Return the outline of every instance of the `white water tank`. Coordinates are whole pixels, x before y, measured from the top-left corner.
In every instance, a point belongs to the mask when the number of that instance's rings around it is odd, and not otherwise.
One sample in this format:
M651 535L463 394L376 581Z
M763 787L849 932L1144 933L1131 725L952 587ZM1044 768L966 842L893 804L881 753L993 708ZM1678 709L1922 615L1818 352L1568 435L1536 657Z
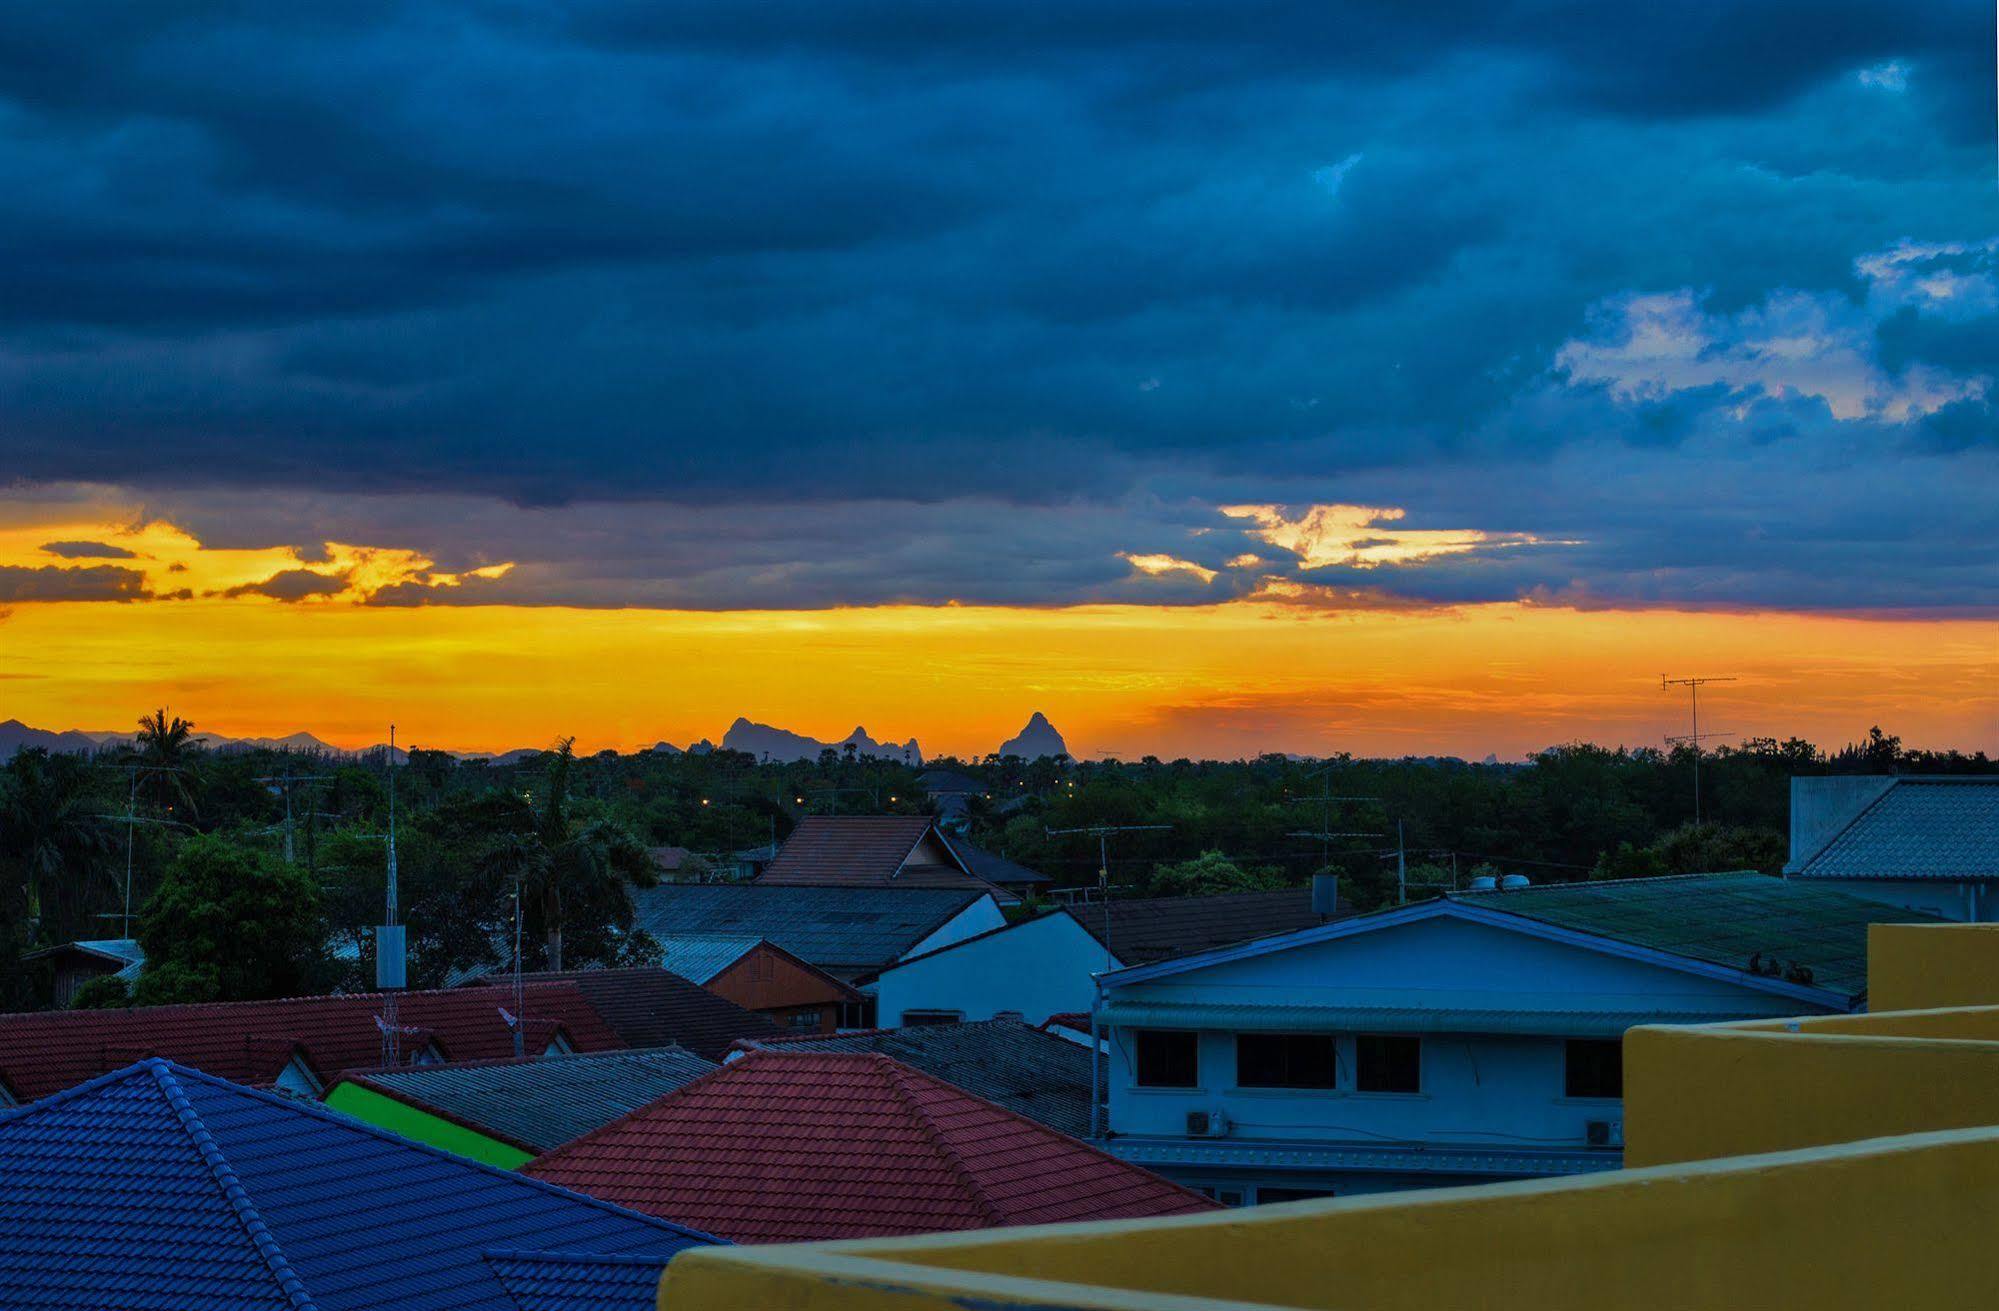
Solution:
M1524 889L1530 886L1530 880L1527 876L1516 874L1511 874L1503 877L1500 881L1499 886L1501 890L1510 891Z
M1497 890L1498 881L1494 876L1482 875L1470 879L1469 890L1473 892L1489 892Z

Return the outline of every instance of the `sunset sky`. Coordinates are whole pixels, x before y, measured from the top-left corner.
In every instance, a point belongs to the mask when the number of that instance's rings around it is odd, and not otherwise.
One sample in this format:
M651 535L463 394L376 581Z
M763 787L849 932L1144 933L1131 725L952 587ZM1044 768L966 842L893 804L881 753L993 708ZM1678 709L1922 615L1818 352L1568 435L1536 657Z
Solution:
M1521 753L1573 738L1652 746L1686 722L1660 675L1721 674L1704 728L1841 743L1878 723L1916 745L1999 750L1999 215L1988 5L1742 0L1682 5L1243 3L448 3L257 6L202 4L14 6L0 24L0 716L47 728L119 729L162 702L215 733L381 740L499 751L574 733L587 749L716 738L739 713L829 739L852 730L978 755L1044 710L1080 754Z

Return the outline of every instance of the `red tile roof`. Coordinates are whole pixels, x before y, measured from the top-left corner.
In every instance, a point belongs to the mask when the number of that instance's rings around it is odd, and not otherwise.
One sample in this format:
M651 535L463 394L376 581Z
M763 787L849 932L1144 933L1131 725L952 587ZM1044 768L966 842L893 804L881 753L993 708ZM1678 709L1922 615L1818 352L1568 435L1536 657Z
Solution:
M44 1097L146 1057L159 1056L241 1084L265 1085L276 1080L296 1053L322 1082L347 1069L381 1063L381 995L364 993L248 1002L0 1014L0 1080L22 1101ZM410 992L400 995L398 1017L407 1053L433 1042L448 1060L473 1060L513 1055L513 1038L501 1012L514 1010L510 988L469 987L443 991ZM525 990L528 1048L539 1051L559 1029L576 1051L599 1051L626 1046L573 983L534 984Z
M1190 1213L1213 1209L1212 1201L881 1055L765 1051L753 1053L531 1163L525 1172L558 1185L740 1242L774 1242L881 1236L1023 1224Z
M964 869L947 843L935 838L936 852L944 861L924 859L918 848L934 824L927 816L809 816L802 818L771 864L754 881L763 885L934 888L981 888L1010 901L1011 896Z

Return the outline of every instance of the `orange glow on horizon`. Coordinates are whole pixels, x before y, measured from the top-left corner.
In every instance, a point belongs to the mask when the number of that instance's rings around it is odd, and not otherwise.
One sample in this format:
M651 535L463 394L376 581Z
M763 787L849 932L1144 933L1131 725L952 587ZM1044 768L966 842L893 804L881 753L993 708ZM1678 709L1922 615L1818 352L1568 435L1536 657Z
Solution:
M167 703L211 733L272 737L304 729L344 748L380 742L393 718L409 743L499 751L575 734L586 750L719 738L736 714L829 739L863 723L878 739L917 737L930 755L990 752L1035 710L1046 712L1078 754L1237 756L1266 751L1515 756L1569 739L1651 746L1684 727L1685 699L1660 692L1659 673L1731 673L1740 680L1703 698L1704 724L1741 736L1801 736L1835 747L1878 723L1916 746L1993 749L1999 712L1999 623L1979 620L1892 620L1777 613L1591 612L1508 603L1443 610L1334 611L1252 600L1203 607L1107 606L1037 609L960 606L713 612L485 606L392 608L218 597L177 602L15 604L0 624L0 714L43 728L124 729L146 708Z

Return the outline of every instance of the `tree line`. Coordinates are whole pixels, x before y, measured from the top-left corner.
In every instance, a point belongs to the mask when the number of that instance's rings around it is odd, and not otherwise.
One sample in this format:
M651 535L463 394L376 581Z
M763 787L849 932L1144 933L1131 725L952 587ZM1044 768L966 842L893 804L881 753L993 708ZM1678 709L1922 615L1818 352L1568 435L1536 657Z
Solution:
M409 941L411 986L438 986L507 960L518 933L525 969L656 960L658 946L634 925L633 892L663 877L653 851L675 847L672 878L722 878L783 840L803 814L927 813L918 769L843 752L782 764L731 751L577 755L570 741L501 762L415 748L399 758L200 746L191 723L162 710L146 715L133 742L88 757L22 749L0 769L0 1005L13 1009L47 1004L47 972L21 960L39 947L132 934L149 960L135 991L108 979L89 985L80 1005L225 999L369 986L373 930L383 914L393 786L399 904ZM1462 884L1481 873L1519 873L1544 881L1752 868L1775 874L1785 858L1789 778L1812 773L1992 772L1986 755L1911 750L1877 728L1862 741L1829 751L1800 740L1756 739L1699 756L1702 824L1694 825L1694 753L1570 744L1516 763L1267 756L1245 761L933 760L980 780L961 825L966 838L1074 888L1098 881L1097 841L1051 831L1122 825L1164 826L1113 838L1107 875L1118 895L1186 895L1283 886L1333 872L1347 901L1365 908Z

